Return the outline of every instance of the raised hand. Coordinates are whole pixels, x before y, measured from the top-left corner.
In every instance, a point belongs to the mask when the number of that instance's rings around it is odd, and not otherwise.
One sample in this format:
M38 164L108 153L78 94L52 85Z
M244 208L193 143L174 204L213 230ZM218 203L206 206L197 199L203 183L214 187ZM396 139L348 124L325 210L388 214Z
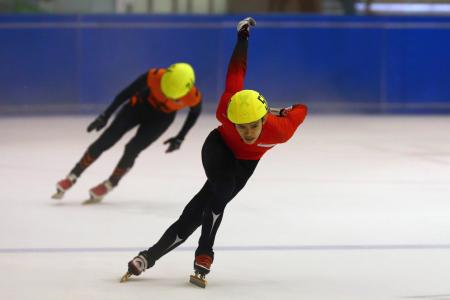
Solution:
M237 30L239 34L244 36L248 38L249 34L250 27L256 26L256 22L253 18L249 17L247 17L239 22L237 25Z

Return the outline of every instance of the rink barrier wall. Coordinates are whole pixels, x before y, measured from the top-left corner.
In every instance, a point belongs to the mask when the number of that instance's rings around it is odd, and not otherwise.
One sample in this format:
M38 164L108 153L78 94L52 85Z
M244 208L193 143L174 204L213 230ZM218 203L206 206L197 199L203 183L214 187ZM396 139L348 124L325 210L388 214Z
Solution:
M450 17L312 16L288 15L256 15L257 27L251 32L246 83L246 88L260 90L271 104L279 106L294 103L306 103L312 112L403 113L450 113ZM198 87L202 90L207 110L213 110L223 89L227 64L235 42L235 23L243 16L107 15L0 15L0 113L91 113L101 111L123 87L151 67L164 67L178 61L188 61L196 70Z

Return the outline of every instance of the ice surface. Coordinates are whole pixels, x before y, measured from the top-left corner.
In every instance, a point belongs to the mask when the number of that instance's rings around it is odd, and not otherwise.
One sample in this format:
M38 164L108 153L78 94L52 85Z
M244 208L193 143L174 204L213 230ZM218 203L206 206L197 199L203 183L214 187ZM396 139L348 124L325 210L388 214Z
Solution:
M450 299L450 159L450 121L449 117L387 116L309 116L290 142L276 147L264 156L246 187L227 207L216 241L216 257L206 290L188 284L199 230L183 245L158 261L155 267L123 284L118 284L127 263L137 252L151 246L180 214L184 206L203 184L205 179L201 164L200 151L204 138L218 124L212 115L202 115L178 152L165 155L162 142L178 131L184 119L180 114L168 132L139 156L135 166L116 189L100 205L84 206L80 203L87 198L89 189L108 177L121 156L124 146L133 133L127 135L88 169L62 201L50 199L57 181L66 175L98 133L87 134L85 129L93 117L3 117L0 121L0 250L0 293L2 299L109 299L305 299L309 300L426 299L441 300Z

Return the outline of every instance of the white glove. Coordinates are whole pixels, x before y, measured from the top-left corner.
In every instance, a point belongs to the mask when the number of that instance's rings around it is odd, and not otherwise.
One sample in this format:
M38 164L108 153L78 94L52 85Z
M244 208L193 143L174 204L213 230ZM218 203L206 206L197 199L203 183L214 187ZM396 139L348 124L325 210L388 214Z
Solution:
M240 32L241 30L245 30L249 31L250 27L256 25L256 21L251 17L247 17L239 22L237 26L237 31Z

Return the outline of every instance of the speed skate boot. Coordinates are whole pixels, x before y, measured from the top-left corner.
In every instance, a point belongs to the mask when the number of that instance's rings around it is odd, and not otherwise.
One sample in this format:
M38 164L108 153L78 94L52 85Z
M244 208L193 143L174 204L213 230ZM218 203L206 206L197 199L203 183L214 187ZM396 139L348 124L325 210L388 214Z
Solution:
M90 204L99 203L107 193L111 191L114 187L110 181L106 180L100 184L89 190L90 197L91 198L83 202L83 204Z
M143 251L139 253L139 255L132 259L128 264L128 271L121 277L120 282L122 283L128 281L128 279L132 276L130 275L138 276L147 269L152 267L155 263L155 261L149 257L148 253L147 251Z
M53 199L62 199L66 191L70 189L75 183L77 179L77 176L74 174L69 174L67 177L57 182L56 186L57 192L54 194L52 196Z
M190 276L190 283L200 287L205 288L207 283L207 280L205 279L206 275L210 272L211 265L213 261L213 259L211 256L204 254L200 255L195 256L194 264L194 270L195 274Z

